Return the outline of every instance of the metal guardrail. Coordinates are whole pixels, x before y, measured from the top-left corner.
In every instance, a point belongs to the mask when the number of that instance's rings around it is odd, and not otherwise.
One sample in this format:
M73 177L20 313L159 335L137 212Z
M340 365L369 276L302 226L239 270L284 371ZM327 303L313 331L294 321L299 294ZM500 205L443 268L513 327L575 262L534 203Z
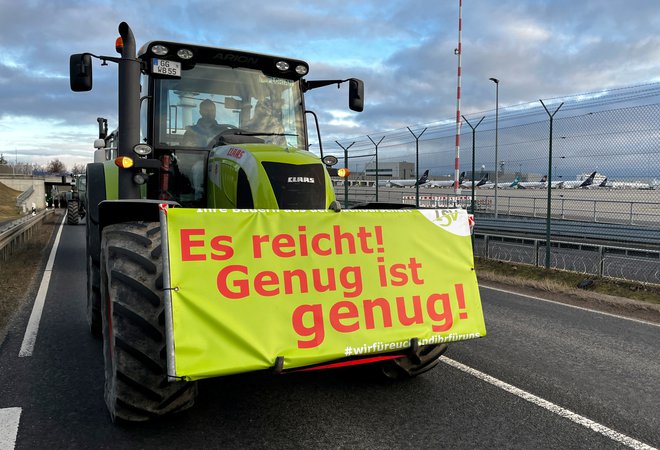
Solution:
M52 210L38 212L35 216L30 215L25 216L20 219L4 224L0 230L0 261L4 261L26 242L31 238L39 225L43 222L45 218L54 213Z
M656 285L660 285L660 250L632 248L612 245L598 245L556 240L552 240L550 266L555 269L593 275L602 277ZM474 238L474 255L502 261L543 267L546 243L545 239L528 237L517 237L508 235L486 234L475 231Z
M582 242L599 242L614 245L622 245L628 247L660 248L660 226L639 227L617 224L609 224L562 220L551 220L551 230L553 238L578 239ZM496 219L482 214L477 214L475 218L475 231L484 233L493 234L538 237L545 236L546 220L529 218L500 218Z

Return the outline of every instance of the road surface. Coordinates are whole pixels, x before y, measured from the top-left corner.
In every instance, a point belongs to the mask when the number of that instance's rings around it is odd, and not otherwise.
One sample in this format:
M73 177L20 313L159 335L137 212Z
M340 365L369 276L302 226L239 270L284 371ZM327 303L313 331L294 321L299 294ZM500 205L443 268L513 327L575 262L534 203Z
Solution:
M100 342L89 335L84 318L85 275L84 258L84 226L64 226L43 305L43 310L31 356L19 356L32 310L30 303L15 320L0 350L0 449L73 448L413 448L659 448L660 442L660 327L486 288L481 290L488 331L487 338L452 345L438 368L409 382L390 383L362 370L341 370L277 376L259 373L201 381L197 405L185 413L153 423L124 426L112 425L103 401L103 363Z

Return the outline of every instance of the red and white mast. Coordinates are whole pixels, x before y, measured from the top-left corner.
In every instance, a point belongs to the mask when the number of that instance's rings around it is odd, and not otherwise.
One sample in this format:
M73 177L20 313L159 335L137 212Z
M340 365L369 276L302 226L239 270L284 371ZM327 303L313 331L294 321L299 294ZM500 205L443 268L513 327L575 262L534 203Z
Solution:
M459 182L460 162L460 141L461 119L460 109L461 95L461 73L462 35L462 0L459 0L458 34L458 45L455 51L458 59L457 70L457 85L456 118L456 132L455 143L456 147L455 160L454 188L455 194L460 194L461 191Z

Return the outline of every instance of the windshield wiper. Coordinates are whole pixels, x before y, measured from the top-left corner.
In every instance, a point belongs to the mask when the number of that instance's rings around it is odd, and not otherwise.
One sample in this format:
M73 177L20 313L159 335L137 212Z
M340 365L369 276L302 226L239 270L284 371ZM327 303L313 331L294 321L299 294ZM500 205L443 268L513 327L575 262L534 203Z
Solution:
M285 133L263 132L259 131L251 132L240 131L232 134L247 136L298 136L298 134L292 133Z

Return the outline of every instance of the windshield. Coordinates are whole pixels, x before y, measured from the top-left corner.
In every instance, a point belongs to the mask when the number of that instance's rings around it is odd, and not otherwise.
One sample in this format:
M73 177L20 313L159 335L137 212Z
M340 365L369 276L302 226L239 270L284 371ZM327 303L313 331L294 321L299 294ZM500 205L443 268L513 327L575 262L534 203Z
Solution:
M220 133L249 135L253 142L260 140L282 146L305 148L301 96L299 84L295 81L267 76L259 71L241 68L197 64L193 69L183 70L181 79L160 78L155 80L156 101L155 106L155 121L156 147L178 147L207 148L215 142Z

